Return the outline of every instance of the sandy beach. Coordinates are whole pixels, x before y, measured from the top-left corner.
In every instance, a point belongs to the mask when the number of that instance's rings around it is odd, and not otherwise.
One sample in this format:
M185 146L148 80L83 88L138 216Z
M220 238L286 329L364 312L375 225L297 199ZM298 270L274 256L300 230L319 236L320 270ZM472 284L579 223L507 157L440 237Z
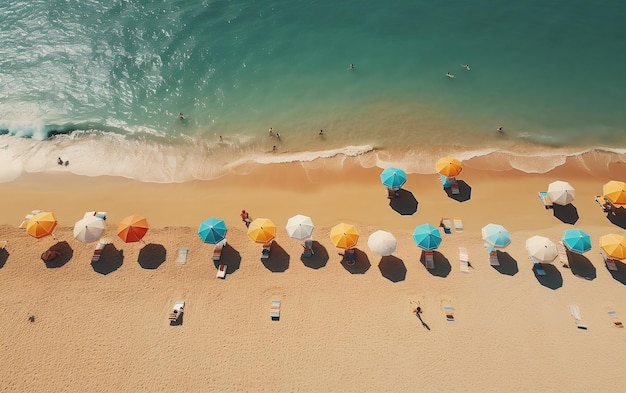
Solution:
M527 174L515 170L485 171L478 162L468 163L460 177L465 201L452 200L443 190L436 175L409 175L402 200L391 206L376 168L364 168L348 158L339 165L334 159L303 164L255 165L213 181L172 184L142 183L120 178L74 176L69 174L24 176L15 182L0 185L0 239L9 241L0 258L0 301L3 317L0 321L0 391L23 392L411 392L613 392L625 381L621 371L626 330L615 328L607 312L614 309L626 321L626 265L611 275L599 254L598 237L610 233L625 234L624 229L609 220L594 200L608 180L626 180L623 162L595 168L574 159L545 174ZM533 235L543 235L558 243L565 228L579 228L592 235L593 249L563 266L557 257L546 278L537 279L524 244ZM410 237L415 226L426 222L437 226L442 217L461 217L465 230L445 235L436 255L436 269L428 271L420 261L421 252ZM87 210L107 211L107 236L114 241L96 265L89 262L95 246L74 240L71 227ZM223 218L230 227L222 262L229 265L226 280L216 279L211 246L203 243L196 234L200 221L212 216ZM568 210L569 225L542 207L537 194L555 180L566 180L576 188L575 211ZM248 239L239 211L273 220L279 228L269 260L260 261L261 246ZM360 233L356 265L345 265L329 238L330 227L340 222L355 224ZM504 225L513 235L497 269L491 266L481 238L481 227L491 222ZM26 214L35 208L54 212L60 222L54 236L36 240L17 227ZM313 258L301 258L301 243L288 237L284 228L288 218L298 213L310 216L315 223ZM147 217L151 226L142 243L124 244L115 234L119 220L134 213ZM394 233L399 247L392 257L381 258L367 248L367 236L379 229ZM60 264L48 268L39 255L59 242L66 252ZM167 317L175 300L186 300L182 325L171 327ZM569 304L578 305L589 330L577 329L569 310ZM467 247L472 268L466 274L459 271L459 247ZM281 321L269 320L270 301L281 300ZM175 262L180 247L190 248L186 265ZM453 306L455 322L446 321L443 305ZM412 311L414 301L422 307L421 322Z

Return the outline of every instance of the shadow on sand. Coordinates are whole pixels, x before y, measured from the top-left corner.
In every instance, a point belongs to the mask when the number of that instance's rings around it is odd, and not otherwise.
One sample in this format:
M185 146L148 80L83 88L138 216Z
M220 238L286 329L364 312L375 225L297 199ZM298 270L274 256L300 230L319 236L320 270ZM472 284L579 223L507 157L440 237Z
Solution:
M451 265L448 259L441 253L437 251L433 251L434 269L426 269L431 275L441 277L446 277L450 274L451 270ZM425 253L426 252L422 251L420 259L421 263L425 265Z
M467 184L464 180L458 180L457 178L457 183L459 187L459 194L452 194L451 188L444 189L449 198L453 199L459 202L463 202L467 201L471 199L471 186Z
M73 250L67 241L62 241L53 245L48 249L51 251L55 251L59 253L58 257L54 259L49 261L45 261L46 267L49 268L58 268L64 266L73 256Z
M217 261L213 260L216 269L221 265L226 265L226 274L231 274L238 270L242 259L240 253L235 249L228 243L222 248L221 258Z
M497 252L498 256L498 260L500 264L499 266L491 266L501 274L513 276L518 273L519 270L517 261L507 252L503 252L499 250Z
M401 215L412 215L416 213L418 208L418 202L412 193L408 190L400 189L397 196L389 200L389 204L392 209Z
M393 282L399 282L405 280L407 271L407 268L402 260L394 256L385 256L381 258L378 266L382 276Z
M139 251L138 262L142 268L147 269L153 270L158 268L161 264L165 262L166 258L166 250L163 245L151 243L146 245Z
M183 321L185 313L183 312L176 320L170 321L170 326L181 326L183 323Z
M553 206L553 212L554 216L564 223L569 224L574 224L578 221L579 217L576 207L570 203L570 204L563 206L555 204Z
M349 264L342 258L341 264L346 270L352 274L363 274L367 272L371 266L369 259L366 253L360 250L355 248L355 260L354 264Z
M119 269L123 264L124 257L123 250L118 250L114 244L106 244L102 250L100 256L99 260L95 262L91 262L91 265L94 271L100 274L105 275L109 274Z
M570 269L575 276L583 278L587 280L592 280L596 278L597 274L596 269L589 259L583 255L579 254L566 250L568 260L568 264Z
M621 207L623 208L618 208L614 209L610 212L606 216L609 221L615 225L623 229L626 229L626 208Z
M610 273L613 278L614 279L624 285L626 285L626 266L623 262L619 261L616 260L615 263L618 270L617 271L609 270Z
M313 254L311 257L307 257L301 256L300 260L302 261L305 266L314 269L319 269L325 266L329 260L329 256L328 252L324 246L317 241L313 240L312 245Z
M282 272L286 271L289 267L290 255L275 241L271 242L269 257L265 259L260 259L265 267L272 272Z
M0 268L4 267L8 259L10 254L9 253L5 248L1 248L3 249L0 249Z
M554 265L550 264L542 264L543 269L545 270L546 274L545 276L538 276L534 268L532 270L540 284L550 289L555 290L563 286L563 280L562 276L560 272Z

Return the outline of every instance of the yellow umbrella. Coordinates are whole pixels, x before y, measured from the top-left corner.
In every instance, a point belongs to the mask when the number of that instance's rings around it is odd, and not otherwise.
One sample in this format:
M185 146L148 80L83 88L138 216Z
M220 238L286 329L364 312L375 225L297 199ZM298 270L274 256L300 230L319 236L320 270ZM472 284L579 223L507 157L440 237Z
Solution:
M353 225L341 223L331 228L330 235L331 240L336 247L344 249L348 249L356 246L359 238L359 235L356 229Z
M626 205L626 183L619 181L612 180L607 183L603 186L603 191L604 197L608 199L615 205Z
M443 157L437 161L436 166L437 172L446 177L456 177L461 173L462 169L462 165L460 161L454 158L450 157Z
M247 234L250 239L257 243L266 244L273 240L276 234L276 227L274 223L270 220L265 218L257 218L251 222L248 228Z
M52 212L42 212L37 214L30 219L26 225L26 229L28 234L38 239L47 236L51 234L54 238L53 231L57 225L57 220L55 216Z
M623 236L615 234L609 234L601 237L600 240L600 247L609 258L622 260L626 258L626 238Z

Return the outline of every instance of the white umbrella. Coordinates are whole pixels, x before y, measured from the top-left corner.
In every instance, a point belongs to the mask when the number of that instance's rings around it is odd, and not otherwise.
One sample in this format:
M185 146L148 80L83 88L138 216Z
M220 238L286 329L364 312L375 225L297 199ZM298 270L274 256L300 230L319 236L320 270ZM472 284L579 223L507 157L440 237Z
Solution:
M314 225L310 217L299 214L290 218L289 218L285 227L288 235L291 238L299 240L304 240L310 238L314 229Z
M575 191L573 187L567 182L561 181L556 181L549 184L548 189L548 194L553 203L560 205L567 205L573 202L575 198Z
M545 237L539 236L534 236L526 240L526 248L530 257L534 262L541 263L550 263L557 257L558 253L556 245L549 239Z
M390 233L382 230L378 230L370 235L367 243L369 248L374 252L382 256L388 256L393 254L396 250L397 245L397 241L395 237Z
M73 232L76 239L82 242L86 243L90 243L99 240L103 233L105 229L105 224L104 220L96 216L86 216L75 223Z

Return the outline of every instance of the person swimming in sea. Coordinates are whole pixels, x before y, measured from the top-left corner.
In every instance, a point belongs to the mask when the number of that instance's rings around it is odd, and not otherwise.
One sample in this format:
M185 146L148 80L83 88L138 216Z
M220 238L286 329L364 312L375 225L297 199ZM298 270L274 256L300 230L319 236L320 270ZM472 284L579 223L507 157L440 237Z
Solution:
M469 71L470 70L470 66L467 64L462 64L462 67Z
M445 75L449 78L455 78L455 76L449 72Z
M178 119L180 120L184 120L185 118L182 112L179 112L178 115Z
M349 67L347 68L350 70L354 70L355 68L355 67L353 63L350 63Z

